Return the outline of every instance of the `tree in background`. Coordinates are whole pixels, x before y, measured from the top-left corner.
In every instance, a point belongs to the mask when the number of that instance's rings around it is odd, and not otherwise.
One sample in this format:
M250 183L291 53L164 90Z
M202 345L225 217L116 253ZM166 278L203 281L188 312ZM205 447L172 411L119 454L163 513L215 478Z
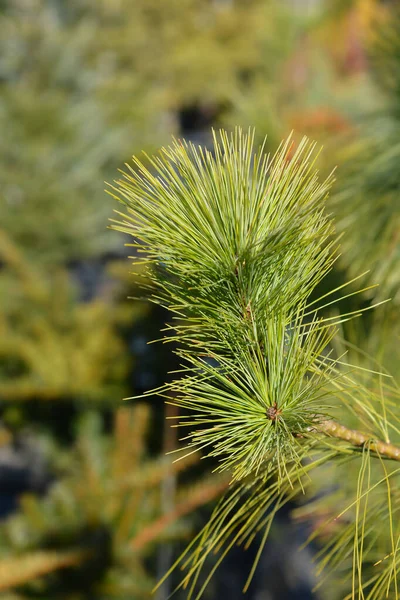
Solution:
M398 172L399 152L398 136L399 130L398 110L399 102L399 85L398 70L400 62L399 46L400 20L398 8L388 6L375 22L375 27L366 46L366 54L370 64L369 74L375 101L374 110L360 110L357 126L350 134L338 140L335 151L340 173L339 180L331 200L331 207L334 212L338 230L342 235L343 254L338 264L345 276L352 277L357 273L366 272L363 280L368 288L353 306L354 309L391 298L390 302L382 309L372 311L355 326L344 327L344 333L349 343L361 347L365 353L365 361L375 370L378 363L395 375L398 369L399 309L400 290L399 267L400 247L398 234L400 225Z
M368 282L379 281L381 285L371 293L379 299L393 297L392 305L397 306L400 300L400 264L399 241L400 219L399 182L398 166L400 157L399 132L400 80L399 76L400 54L400 13L395 11L390 20L382 25L370 49L371 72L376 88L381 96L380 106L373 114L365 118L358 137L342 156L345 161L340 185L337 192L334 205L339 231L346 231L343 241L345 251L343 261L351 276L357 271L369 269Z
M2 99L0 122L3 133L0 149L4 201L1 205L2 226L34 256L45 261L63 261L103 253L116 243L116 238L105 232L109 209L102 192L103 184L133 152L155 148L180 129L180 117L193 107L209 114L207 123L220 114L223 119L236 119L242 96L256 90L261 78L264 86L272 78L276 81L283 48L290 44L273 31L278 19L271 20L271 11L280 16L273 3L259 0L243 3L200 3L190 0L161 3L152 0L114 2L30 0L4 3L1 12L0 70ZM267 102L269 86L258 96ZM285 29L286 17L279 28Z
M24 496L19 514L10 519L0 527L0 591L15 589L17 599L34 597L85 598L89 597L104 598L136 599L150 598L154 581L146 566L146 558L157 540L165 541L188 536L188 523L177 521L189 512L213 499L225 489L228 480L223 477L209 477L196 484L187 484L177 491L175 507L165 515L160 510L160 483L167 474L178 474L197 462L201 456L194 454L174 463L166 456L150 460L145 456L146 438L150 413L148 405L139 405L134 408L121 408L116 411L113 436L104 435L99 414L92 411L80 419L76 441L71 451L56 454L56 467L61 473L46 498L41 500L31 496ZM10 549L15 555L10 558Z
M110 280L108 294L106 289L96 298L89 302L77 302L78 290L68 273L59 267L51 273L29 261L28 257L21 254L5 233L0 231L0 258L3 265L0 276L3 309L0 315L0 330L1 334L0 351L1 356L0 395L2 402L12 407L17 403L26 404L35 400L51 403L60 400L83 402L113 403L123 396L129 361L124 343L117 330L128 320L123 309L115 311L113 307L117 290ZM131 322L138 310L132 303L128 322Z

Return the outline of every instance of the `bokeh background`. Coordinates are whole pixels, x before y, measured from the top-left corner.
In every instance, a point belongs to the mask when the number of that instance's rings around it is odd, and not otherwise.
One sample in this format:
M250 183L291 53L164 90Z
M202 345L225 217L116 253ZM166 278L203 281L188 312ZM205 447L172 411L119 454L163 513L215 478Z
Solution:
M363 283L381 283L351 302L366 306L391 296L392 302L349 327L343 334L393 372L398 371L398 307L400 300L400 136L400 20L395 2L374 0L23 0L0 0L0 597L5 599L140 600L151 597L151 589L201 527L227 483L195 455L175 463L165 454L180 447L176 432L163 418L175 413L159 399L121 401L162 384L176 365L170 345L151 344L169 316L143 299L129 261L129 240L109 227L117 203L103 191L133 154L154 152L176 135L207 146L212 128L255 127L259 142L267 135L267 149L272 151L293 129L295 142L305 134L325 146L319 162L322 175L337 167L337 183L328 204L342 236L343 254L325 285L338 284L369 269ZM343 597L333 587L312 591L316 581L311 562L318 548L312 545L298 553L313 525L292 516L292 505L279 515L247 597L253 600L275 600ZM239 598L255 554L234 551L210 582L205 599ZM165 600L179 581L179 572L160 587L153 597Z

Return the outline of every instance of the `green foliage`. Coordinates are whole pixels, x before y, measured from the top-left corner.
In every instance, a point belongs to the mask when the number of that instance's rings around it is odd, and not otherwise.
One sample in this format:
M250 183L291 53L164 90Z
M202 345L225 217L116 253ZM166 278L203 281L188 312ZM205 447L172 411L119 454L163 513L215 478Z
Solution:
M178 562L188 570L181 585L189 586L189 596L200 597L210 578L196 590L196 583L209 554L221 550L210 577L233 544L249 545L261 529L263 533L259 557L277 510L311 486L311 476L327 463L342 471L351 462L357 464L359 482L349 488L344 513L355 507L356 517L329 554L332 563L354 552L346 585L355 594L376 600L397 592L400 531L394 525L397 515L395 484L400 468L386 466L385 459L400 457L399 448L388 443L398 441L400 417L397 396L381 380L377 391L361 382L358 369L334 351L335 325L355 314L322 318L320 310L333 304L330 291L319 300L310 301L310 294L331 268L335 259L332 222L324 213L324 203L332 178L320 184L314 167L313 147L304 140L295 151L288 140L271 159L262 149L253 154L253 136L237 130L230 136L224 132L215 135L213 152L178 141L154 158L147 158L151 171L137 158L112 188L112 194L125 206L115 227L133 236L137 262L145 262L152 287L151 300L174 311L177 321L166 328L177 343L182 365L179 379L156 391L161 395L173 391L175 405L185 409L178 423L189 430L185 438L188 448L202 448L207 456L217 459L217 470L230 470L232 481L231 489L218 505L209 522ZM377 536L368 537L365 497L377 490L370 517L388 514L390 567L372 578L363 572L364 560L368 565ZM345 423L362 430L356 431L330 421L332 415L344 417ZM383 555L375 546L371 556ZM372 475L371 461L378 465Z
M376 111L363 120L360 137L351 143L339 158L342 164L340 182L332 203L337 219L338 232L344 232L343 241L343 264L351 277L362 270L370 269L366 281L370 283L379 282L380 286L368 295L379 299L392 298L393 306L398 307L400 299L400 251L399 236L400 226L399 175L398 166L400 158L399 131L400 124L399 115L399 74L400 56L399 52L400 14L396 9L390 16L390 21L385 20L378 30L371 51L372 74L381 96L380 105Z
M153 299L175 312L183 323L174 328L176 337L182 346L179 354L190 367L191 375L172 384L179 405L194 410L197 425L208 423L209 427L192 435L192 444L213 448L213 454L225 456L224 466L235 467L240 478L258 469L269 452L280 462L280 453L293 458L297 451L286 439L306 431L316 419L316 399L324 395L318 382L324 369L331 369L322 361L306 386L303 382L305 375L312 372L332 334L315 319L310 325L304 323L307 297L332 264L330 235L333 227L324 215L322 202L331 181L319 184L310 161L312 150L304 141L289 161L290 142L284 144L272 160L261 152L253 157L251 135L244 136L237 130L231 139L222 132L220 141L215 137L214 154L177 142L151 162L155 175L138 162L113 189L127 205L127 214L119 228L135 237L139 260L144 252L147 260L158 268L148 275L156 286ZM280 419L268 418L268 412L278 408Z
M381 281L379 288L369 294L379 299L391 298L398 306L400 285L399 277L400 263L398 236L400 214L398 210L398 175L397 166L400 156L400 147L396 139L397 124L391 132L369 140L363 140L361 144L353 145L347 156L349 168L345 169L343 185L332 202L337 216L338 230L345 233L342 243L344 251L343 262L350 275L370 266L367 282Z
M280 80L282 63L290 50L294 34L289 34L291 18L276 2L261 0L230 3L198 2L194 0L174 0L167 3L152 0L109 2L85 1L14 0L4 2L0 11L0 88L2 96L0 123L3 134L0 143L2 194L0 209L2 225L34 257L46 262L62 261L97 254L117 245L118 238L106 233L108 209L102 193L102 184L132 152L157 147L179 130L179 112L189 106L200 106L226 123L249 122L254 116L253 98L258 89L264 115L271 113L264 127L273 128L282 96L275 97L271 84ZM282 136L281 127L277 129L277 140Z
M119 330L127 318L122 304L120 310L109 310L115 300L117 289L110 294L86 303L79 303L76 299L77 292L69 275L61 268L48 272L31 262L21 253L4 232L0 232L0 255L3 265L0 275L0 286L2 297L2 311L0 315L1 340L0 345L0 395L3 402L25 402L30 400L49 401L60 400L109 402L124 395L124 382L129 364ZM130 319L139 311L133 306L129 312Z
M184 376L159 391L182 408L180 422L187 427L189 452L202 448L217 469L227 470L235 483L187 554L185 582L190 586L216 549L223 555L235 542L246 546L263 531L267 537L274 513L286 500L318 497L298 513L312 519L318 540L330 541L321 563L336 576L334 597L384 598L398 595L398 477L395 467L376 453L378 440L399 445L399 399L397 386L378 374L380 361L397 373L399 276L398 251L398 19L388 21L371 57L375 87L360 73L350 81L351 56L371 14L378 14L378 0L324 2L324 11L297 11L276 0L197 1L193 0L6 0L0 3L0 156L0 221L0 394L8 423L29 419L29 407L39 404L41 428L56 437L55 421L45 422L42 408L54 409L61 427L67 427L60 413L71 401L79 410L104 403L109 414L112 401L127 394L128 350L121 334L143 311L120 300L129 293L120 284L119 265L113 265L113 278L97 299L82 304L65 263L105 253L119 241L105 230L109 207L102 193L103 182L132 151L151 151L179 132L182 111L198 109L204 118L227 127L257 125L257 136L269 135L264 150L274 148L292 127L322 138L328 131L347 130L364 109L378 106L379 113L361 122L362 138L340 158L340 188L332 204L344 235L342 257L334 264L333 227L322 208L331 180L318 184L307 144L296 151L289 141L273 158L254 157L250 138L221 139L215 155L177 143L157 158L136 162L117 188L129 206L122 230L138 237L139 260L149 261L152 299L176 313L166 335L177 342ZM129 456L130 427L112 436L103 433L98 413L81 422L79 441L65 457L65 475L44 500L24 499L19 517L5 528L0 577L15 575L22 586L8 597L20 600L32 594L50 600L56 588L71 600L69 582L88 582L89 593L105 597L148 594L152 581L142 564L154 551L153 541L180 516L215 493L213 482L187 490L193 505L178 493L175 510L166 518L159 507L158 465L137 508L142 529L136 531L127 508L137 491L115 491L128 472L145 477L146 466ZM375 312L343 329L349 342L341 346L330 325L348 316L321 319L314 309L320 304L331 310L331 296L309 306L311 294L326 272L340 263L351 279L370 268L364 293L346 311L358 313L361 298L396 300L383 316ZM332 416L371 439L361 447L316 430ZM10 432L0 429L0 444L8 442ZM188 531L171 527L168 538ZM126 521L121 527L111 503ZM97 562L102 550L109 563ZM156 422L152 436L160 438ZM355 343L364 353L352 352ZM328 584L320 592L329 596Z
M252 151L252 136L244 137L239 131L230 139L222 133L220 145L215 139L215 159L210 152L178 141L154 160L148 159L155 172L151 172L135 158L136 171L131 168L113 189L120 193L121 202L126 201L128 214L119 229L140 239L136 245L140 253L145 252L147 261L164 267L151 275L157 284L160 301L170 309L180 313L185 311L198 319L202 329L210 319L207 336L228 326L230 335L236 335L237 324L246 316L245 335L252 320L251 311L256 315L270 311L289 312L300 304L333 263L329 255L331 244L326 243L332 232L332 225L323 214L321 200L327 193L331 179L320 185L308 161L314 149L303 142L289 163L290 141L283 145L272 160L262 152L253 158ZM223 322L218 325L216 315L220 316L223 311Z
M177 506L168 514L162 515L160 504L160 484L163 479L186 469L199 459L196 454L174 463L166 457L148 459L145 455L146 432L148 428L149 410L144 404L132 408L120 409L116 412L113 437L103 434L100 416L93 412L82 416L73 450L58 458L58 468L64 472L43 500L29 495L23 497L19 514L6 520L0 528L0 590L15 589L20 598L39 597L85 598L95 593L96 599L125 598L140 599L150 597L152 578L145 566L145 560L157 539L169 540L187 535L187 526L176 525L178 518L216 496L227 483L217 478L202 481L202 493L195 487L182 488L177 495ZM10 548L14 554L14 559L10 561Z
M388 14L381 24L373 40L372 46L370 50L371 70L371 75L381 94L385 96L388 104L385 108L385 113L388 114L398 121L400 118L399 106L400 90L400 79L398 66L400 62L400 41L399 37L400 23L400 11L395 6Z
M308 517L314 525L315 530L311 537L319 540L321 548L317 557L319 561L320 588L334 586L336 592L332 597L352 598L357 597L373 600L377 598L398 598L399 576L400 507L399 498L400 469L397 462L384 460L384 456L374 454L370 443L366 443L360 450L359 457L349 457L344 461L334 461L317 470L313 477L311 501L296 511L298 519ZM353 427L370 432L370 438L390 440L399 447L400 441L400 390L395 381L371 370L376 366L369 356L350 347L346 360L359 367L350 375L355 391L341 390L336 396L342 405L336 408L337 414ZM348 573L352 571L352 578L350 582Z
M154 113L154 104L143 93L138 98L137 87L145 88L135 75L129 76L129 86L124 95L116 94L117 86L126 81L131 64L125 70L120 48L111 46L100 53L100 44L108 32L104 24L104 33L96 23L96 14L102 12L100 3L95 3L82 20L73 18L74 9L79 10L80 3L60 3L39 0L31 2L7 2L1 16L1 33L0 40L2 105L0 111L0 122L3 135L0 143L2 192L1 211L2 226L11 233L16 242L29 250L32 256L48 263L83 257L104 251L115 243L115 238L106 233L108 210L102 196L102 183L107 175L126 156L134 138L144 147L151 143L150 132L159 132L159 112ZM117 29L120 40L126 30L123 25Z

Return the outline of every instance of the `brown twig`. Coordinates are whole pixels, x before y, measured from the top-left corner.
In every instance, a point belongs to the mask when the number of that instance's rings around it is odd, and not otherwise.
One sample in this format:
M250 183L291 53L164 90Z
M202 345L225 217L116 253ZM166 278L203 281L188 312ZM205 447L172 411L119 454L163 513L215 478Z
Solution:
M332 420L327 420L318 425L319 431L329 436L346 441L357 447L363 446L367 443L369 443L370 450L385 458L400 461L400 448L390 443L375 439L368 434L362 433L361 431L348 428Z
M187 500L180 503L169 513L162 516L138 533L130 542L130 547L135 550L139 550L149 543L153 541L172 523L178 519L189 513L198 507L204 505L218 496L227 489L229 483L229 479L222 479L213 484L200 487L191 494Z

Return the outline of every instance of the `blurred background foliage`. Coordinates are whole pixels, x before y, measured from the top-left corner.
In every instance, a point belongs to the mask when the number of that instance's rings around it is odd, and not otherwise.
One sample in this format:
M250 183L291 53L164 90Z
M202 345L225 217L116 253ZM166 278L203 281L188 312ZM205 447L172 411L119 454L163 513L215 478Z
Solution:
M164 422L166 409L156 400L150 407L121 408L121 400L163 383L175 360L162 345L148 345L169 315L127 297L138 295L137 282L129 273L123 236L106 228L114 206L103 190L133 153L151 152L176 134L207 145L210 127L255 126L260 141L268 133L268 149L272 149L294 128L296 140L305 134L326 145L319 166L324 173L338 164L338 182L329 203L342 237L343 254L330 278L339 283L369 269L365 284L381 284L349 302L353 310L392 297L392 303L374 310L343 329L344 344L363 348L353 359L369 367L376 362L396 375L398 368L400 273L399 125L400 121L400 17L395 2L374 0L9 0L0 0L0 328L0 589L7 600L64 598L69 599L146 599L153 584L170 566L182 539L187 540L193 525L203 522L208 509L194 510L216 497L226 483L206 476L196 457L172 465L161 456L179 445L174 433ZM307 537L299 516L287 536L279 539L290 518L285 514L275 537L275 551L267 548L249 595L270 599L342 597L340 586L311 592L313 578L308 553L295 561L290 549L293 536ZM229 592L231 598L240 598L250 559L234 555L208 593L210 599ZM276 548L291 561L290 571L276 559ZM312 530L321 517L317 509L311 511ZM157 599L165 599L171 588L161 587ZM322 473L319 491L332 476ZM378 380L370 384L375 391L381 387ZM265 575L274 568L275 581Z
M227 485L227 478L202 479L199 483L184 486L177 491L175 506L165 514L160 513L160 482L167 476L176 475L200 460L197 453L173 463L171 459L163 456L150 460L145 457L146 436L149 418L149 406L138 405L134 408L119 408L115 414L113 431L108 436L103 435L100 415L91 411L80 418L75 443L68 452L61 452L54 467L61 476L43 501L39 500L33 495L25 495L21 501L20 512L6 521L2 530L0 568L2 573L0 590L18 584L20 598L45 597L85 598L91 594L98 598L138 598L151 597L151 590L154 584L146 569L146 559L156 539L164 543L177 538L188 539L189 527L183 521L178 528L175 520L220 494ZM10 547L15 557L9 558Z

